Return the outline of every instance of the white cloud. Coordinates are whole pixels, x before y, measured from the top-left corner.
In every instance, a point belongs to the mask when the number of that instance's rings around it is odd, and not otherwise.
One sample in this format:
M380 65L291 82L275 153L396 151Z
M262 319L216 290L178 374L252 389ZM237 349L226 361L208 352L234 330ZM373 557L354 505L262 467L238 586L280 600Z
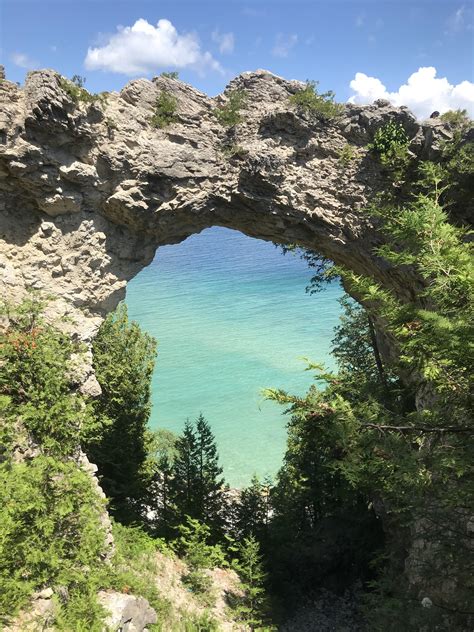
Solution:
M435 67L421 67L410 76L407 81L394 92L388 92L384 84L377 78L368 76L364 73L358 72L350 83L350 87L355 94L349 98L349 102L363 104L370 103L379 98L390 100L395 106L407 105L418 118L427 118L432 112L436 110L442 113L448 110L459 109L466 109L471 117L474 117L474 83L465 80L456 85L450 84L446 78L437 77Z
M38 67L38 62L27 55L28 54L17 52L13 52L10 57L13 63L18 66L30 70Z
M220 63L208 52L203 52L197 35L193 33L180 34L169 20L160 19L155 27L144 19L138 19L132 26L118 27L116 33L108 37L103 46L88 49L84 64L88 70L106 70L128 75L147 74L156 71L161 68L192 68L202 73L209 68L223 73Z
M225 54L233 53L235 42L234 34L232 32L226 33L221 33L217 28L212 34L212 40L218 44L220 53Z
M278 34L276 38L275 44L272 50L272 54L277 57L286 58L291 50L296 44L298 41L298 37L295 33L287 36L285 36L282 34Z
M355 26L358 28L360 28L364 25L365 21L365 19L363 15L358 15L356 18L355 22Z

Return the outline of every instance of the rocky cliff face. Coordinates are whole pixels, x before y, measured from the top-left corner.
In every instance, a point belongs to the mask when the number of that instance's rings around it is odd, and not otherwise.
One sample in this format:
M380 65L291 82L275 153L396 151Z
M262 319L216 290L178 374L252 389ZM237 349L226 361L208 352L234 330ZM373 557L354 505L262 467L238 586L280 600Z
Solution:
M70 326L86 340L93 334L104 314L113 309L124 296L126 282L151 261L158 245L175 243L212 225L226 226L259 238L309 247L359 272L369 272L403 294L410 291L405 281L372 254L380 238L362 209L378 190L385 186L378 164L367 154L366 146L376 128L391 118L402 122L411 139L411 150L421 155L436 152L438 141L448 133L438 121L419 124L406 108L395 109L385 101L369 106L346 105L342 116L330 123L298 111L288 98L303 86L265 71L245 73L233 80L223 95L211 99L190 86L169 78L139 79L93 103L75 102L64 88L64 82L54 70L29 72L24 88L5 80L0 80L0 236L3 241L0 258L2 293L13 297L32 287L57 296L54 311L71 315L77 322ZM213 112L232 89L244 89L249 96L242 123L229 131L219 124ZM177 99L177 122L158 130L150 124L156 98L164 89ZM353 158L343 162L340 157L347 144L353 148Z

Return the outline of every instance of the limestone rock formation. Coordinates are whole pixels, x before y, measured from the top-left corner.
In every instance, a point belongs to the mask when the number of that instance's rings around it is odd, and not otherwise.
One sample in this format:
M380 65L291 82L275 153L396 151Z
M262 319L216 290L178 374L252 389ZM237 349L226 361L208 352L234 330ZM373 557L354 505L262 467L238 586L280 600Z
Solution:
M76 321L70 327L81 339L89 340L103 318L124 296L126 282L151 261L158 245L175 243L214 224L234 228L254 237L313 248L358 272L370 272L400 292L408 292L405 281L372 253L380 238L362 209L376 192L385 186L378 164L367 153L366 146L377 127L392 118L402 123L411 139L411 151L427 155L438 150L438 141L450 133L436 119L421 125L406 108L395 108L383 100L371 106L346 105L343 114L331 123L297 110L288 98L303 86L300 82L287 81L266 71L244 73L230 83L224 94L212 99L190 86L170 78L139 79L93 103L77 102L69 95L59 74L51 70L29 72L23 88L6 80L0 80L0 187L1 293L14 298L28 288L40 289L59 298L51 307L55 315L67 314ZM248 97L242 123L229 130L221 126L213 113L232 89L244 89ZM177 122L159 130L150 124L156 98L164 89L177 99ZM354 148L354 159L342 164L341 152L348 143ZM97 385L85 370L85 392L97 393Z
M107 629L116 630L120 632L141 632L146 629L146 626L157 622L157 614L151 607L146 599L127 594L120 593L113 591L101 591L99 594L99 601L110 614L105 621Z

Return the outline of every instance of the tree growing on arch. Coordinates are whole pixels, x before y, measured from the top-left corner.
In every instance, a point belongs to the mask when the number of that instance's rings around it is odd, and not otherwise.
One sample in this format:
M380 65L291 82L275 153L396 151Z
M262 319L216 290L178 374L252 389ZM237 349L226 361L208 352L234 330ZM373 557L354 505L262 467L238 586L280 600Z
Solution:
M185 522L187 515L209 525L215 536L221 531L223 523L224 488L225 484L220 465L214 436L208 423L201 413L194 424L187 419L183 432L176 444L176 457L173 464L172 477L170 483L170 495L175 507L175 523L180 524Z

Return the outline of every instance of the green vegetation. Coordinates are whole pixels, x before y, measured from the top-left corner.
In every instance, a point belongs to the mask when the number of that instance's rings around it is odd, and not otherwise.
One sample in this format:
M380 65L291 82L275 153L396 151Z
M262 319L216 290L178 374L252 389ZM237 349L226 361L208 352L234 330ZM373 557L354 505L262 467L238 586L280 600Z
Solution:
M216 444L208 422L200 414L194 424L187 419L182 434L178 437L166 431L159 431L153 435L152 440L148 447L153 468L152 494L149 500L149 507L156 511L156 519L151 521L150 527L156 535L169 538L177 536L189 518L205 523L210 529L214 543L221 540L224 532L226 507L225 496L227 490L222 474L222 469L219 464Z
M232 90L227 96L227 100L226 104L218 107L214 113L217 119L222 126L230 128L235 126L244 121L241 110L246 107L247 101L247 96L244 90Z
M79 609L77 601L83 593L89 595L90 573L98 570L100 565L104 534L99 521L100 501L92 486L89 475L79 469L75 463L51 456L41 455L32 460L18 463L8 455L0 467L0 501L2 508L0 516L0 556L0 623L6 623L1 614L14 614L26 603L32 592L49 585L66 586L77 616L84 618L88 611L100 612L93 595L83 609Z
M263 559L260 553L260 545L255 536L251 535L243 539L233 550L237 553L237 557L233 562L232 566L239 576L241 581L242 596L235 599L232 605L238 620L242 621L252 630L261 630L266 622L264 614L268 609L265 587L267 580L267 575L263 568ZM266 631L274 628L265 626Z
M53 624L57 630L103 630L104 613L96 595L101 588L145 596L160 615L154 630L216 630L219 626L208 613L186 616L160 595L158 552L181 555L187 565L182 578L191 593L209 608L215 600L210 570L217 566L234 568L240 576L242 592L231 601L236 618L252 629L270 629L268 595L282 620L323 588L339 593L359 582L363 586L363 611L368 631L471 629L473 580L472 541L466 526L474 510L474 433L472 428L474 288L472 234L449 220L463 211L474 181L474 149L457 126L453 143L445 145L438 163L420 162L403 171L403 198L392 185L366 211L378 220L384 243L375 251L402 280L407 273L418 280L417 294L400 298L389 288L304 250L302 255L316 272L310 292L337 274L363 306L346 297L342 301L343 315L332 344L339 371L333 374L311 363L316 383L303 398L272 388L265 395L287 407L289 415L287 452L274 484L253 478L250 485L232 498L223 478L214 437L204 415L186 423L179 438L166 431L151 433L147 428L150 406L150 383L157 343L129 321L124 305L103 322L93 346L94 366L103 394L91 402L74 389L74 362L85 349L43 319L44 304L33 294L18 306L4 305L0 347L0 626L26 606L33 592L50 586L55 591L56 607ZM393 179L400 153L407 152L408 140L402 127L391 123L377 131L370 149L391 167L386 176ZM98 464L100 481L110 501L116 552L106 565L104 506L80 460L79 445ZM410 585L405 573L415 568L419 579ZM391 342L392 354L383 353L387 337Z
M103 395L91 405L71 387L72 353L80 354L83 349L41 318L45 303L33 295L18 306L5 305L1 314L8 319L0 338L0 438L2 447L0 463L0 625L6 624L23 608L27 608L32 593L50 586L56 595L52 624L58 630L102 631L105 613L96 596L101 589L112 589L145 597L158 613L160 622L150 630L217 630L217 625L207 613L194 616L179 612L157 592L157 579L159 572L156 551L172 554L162 540L151 537L139 528L113 524L115 551L110 564L104 563L106 533L102 517L106 507L96 490L90 475L77 459L80 441L98 458L101 483L108 488L117 516L128 522L133 519L149 527L141 512L146 495L156 487L158 468L171 463L179 454L175 447L176 438L166 431L148 436L145 425L149 409L149 390L156 343L129 321L123 306L103 323L94 345L95 368L103 386ZM207 544L211 528L190 518L183 528L177 545L190 563L186 580L196 588L201 599L211 601L212 595L206 594L204 569L225 563L223 550L217 545ZM193 457L201 459L193 492L199 511L211 511L214 502L208 503L207 493L212 497L213 477L220 475L214 441L204 417L197 420Z
M332 568L349 569L368 582L366 617L370 630L431 629L469 629L471 619L472 561L469 538L463 536L468 515L472 514L474 437L471 421L473 352L465 342L473 338L474 280L472 266L472 246L466 232L450 223L442 200L450 200L452 152L443 164L421 163L412 186L410 200L402 205L395 203L391 194L369 210L381 219L387 242L377 253L397 268L412 266L424 287L415 300L400 302L388 289L380 287L375 281L339 268L347 287L371 308L367 311L345 300L346 315L334 343L340 370L336 376L317 370L316 378L326 388L312 388L305 398L291 396L283 391L268 391L268 396L290 408L288 450L272 498L275 514L270 535L275 589L298 599L311 586L328 585L334 580ZM399 351L398 360L387 366L378 349L374 321L383 322ZM408 585L402 572L408 550L431 605L423 608L417 587ZM406 141L393 126L392 133L377 137L381 151ZM379 519L373 512L374 501L392 540L385 541ZM423 408L415 406L415 392L424 393L426 403ZM429 546L411 549L414 533ZM317 542L324 542L324 549L318 549ZM446 586L457 586L450 594ZM315 567L320 577L310 573ZM351 578L347 569L342 577Z
M86 78L78 75L73 75L71 80L61 77L59 79L61 88L66 92L73 102L77 104L82 102L88 104L98 102L102 104L106 103L108 93L104 92L99 94L94 94L87 91L84 86L86 82Z
M183 580L190 590L202 599L205 604L209 606L214 604L214 596L212 592L212 580L205 571L214 567L227 565L224 552L220 545L209 545L211 529L205 524L188 516L185 523L179 526L180 536L176 542L176 549L183 556L188 568Z
M61 586L68 593L67 601L58 605L58 629L66 629L72 620L93 630L98 629L96 622L102 618L102 611L96 599L98 580L103 564L104 534L99 515L106 509L96 493L89 476L74 459L83 435L94 432L95 424L89 408L77 393L71 390L69 376L71 353L82 351L64 335L43 321L41 315L44 305L34 295L18 306L5 305L2 311L8 325L2 330L0 342L0 406L1 422L0 501L2 508L0 522L0 623L6 622L6 616L14 616L27 602L32 593L47 586Z
M9 327L2 334L0 377L3 395L8 397L7 411L9 411L8 423L3 427L3 432L8 432L8 426L14 433L14 415L21 417L23 427L36 443L40 443L45 453L56 456L63 456L73 453L84 434L94 432L95 424L88 407L84 407L80 396L70 390L70 382L65 371L72 353L81 353L81 346L74 343L65 335L44 323L41 316L44 304L34 295L16 308L4 304L2 312L9 320Z
M463 129L469 126L471 120L466 110L464 109L459 109L455 110L450 110L444 113L440 117L440 119L451 127L455 129Z
M368 146L369 151L373 152L378 158L383 166L391 173L393 179L398 180L402 178L409 164L409 152L408 154L409 141L408 137L401 123L390 121L377 129L374 135L373 141Z
M177 121L178 119L176 114L178 105L177 99L171 94L168 91L162 90L157 98L155 102L155 110L150 122L152 126L161 129Z
M299 110L315 115L323 120L331 120L343 113L343 105L335 102L335 93L331 90L324 93L318 93L317 87L319 82L308 80L305 87L290 97L290 102L297 106Z
M95 372L103 393L93 404L96 432L84 440L84 446L91 460L98 465L103 490L111 500L111 509L115 517L126 524L139 520L149 499L149 490L154 473L153 464L148 457L153 438L147 427L151 407L150 396L150 385L156 353L156 341L141 331L137 324L128 322L126 306L121 304L115 313L108 316L102 325L94 341L93 347Z
M357 155L355 150L352 145L346 144L342 149L339 156L338 160L339 164L343 167L347 167L356 159Z
M160 75L161 77L177 80L179 79L179 72L175 71L163 71Z

